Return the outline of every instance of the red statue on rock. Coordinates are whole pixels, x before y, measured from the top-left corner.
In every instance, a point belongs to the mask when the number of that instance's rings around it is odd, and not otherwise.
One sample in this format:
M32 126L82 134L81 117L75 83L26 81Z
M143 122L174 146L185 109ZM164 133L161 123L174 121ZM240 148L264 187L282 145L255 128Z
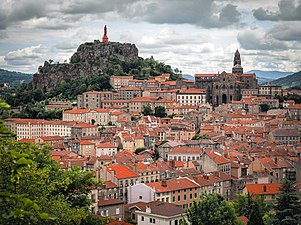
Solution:
M104 43L108 43L107 30L106 24L104 27L104 34L102 38L102 42Z

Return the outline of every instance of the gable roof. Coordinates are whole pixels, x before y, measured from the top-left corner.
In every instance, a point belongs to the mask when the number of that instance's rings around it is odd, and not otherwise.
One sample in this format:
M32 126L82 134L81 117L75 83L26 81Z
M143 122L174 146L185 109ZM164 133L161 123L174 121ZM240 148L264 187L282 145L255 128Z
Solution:
M115 172L115 175L117 179L123 179L127 178L138 177L139 175L135 173L135 172L131 170L127 167L122 165L114 164L113 165L107 166L106 169L109 173Z
M163 181L164 182L166 182L166 186L162 186L163 183L161 182L155 182L147 183L146 185L152 188L158 193L168 192L173 191L191 188L198 188L199 186L196 182L186 177L181 178Z
M270 195L279 194L280 192L280 188L282 185L283 184L273 183L265 183L267 184L261 183L263 184L246 184L246 186L245 188L247 189L248 193L255 195Z
M150 207L151 211L151 214L159 215L161 216L170 217L174 216L181 215L185 212L185 209L181 208L179 208L179 206L175 204L158 201L154 201L147 203L143 202L139 202L128 204L125 207L125 209L130 209L134 207L135 207L139 210L138 211L146 212L146 208L149 207Z

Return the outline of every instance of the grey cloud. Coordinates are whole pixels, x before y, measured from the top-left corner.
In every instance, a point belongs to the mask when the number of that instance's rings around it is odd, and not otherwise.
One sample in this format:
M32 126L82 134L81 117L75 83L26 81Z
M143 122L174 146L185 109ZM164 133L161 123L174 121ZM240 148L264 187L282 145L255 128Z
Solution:
M237 11L237 7L231 4L229 4L223 8L220 15L220 20L223 21L230 23L234 23L239 21L239 18L241 14Z
M237 37L238 42L240 43L241 47L247 50L286 50L292 48L292 45L282 41L276 40L272 37L269 35L263 33L263 31L257 30L248 30L246 31L240 32Z
M286 22L273 27L269 32L269 34L273 37L278 40L285 41L297 41L301 43L301 24L298 22Z
M207 28L216 27L224 27L239 22L240 14L234 5L212 0L192 0L188 1L176 0L151 0L147 1L139 0L113 0L109 1L101 0L86 0L88 1L72 0L61 2L58 0L49 1L43 0L39 1L33 0L13 0L11 6L7 11L4 2L0 3L0 8L4 13L0 15L0 29L4 29L13 24L25 21L29 23L33 20L41 18L52 19L57 18L65 21L64 26L55 26L54 24L48 25L46 21L44 24L36 24L36 28L49 29L64 29L70 27L69 19L72 18L74 22L78 21L83 17L89 15L95 15L101 18L105 18L110 12L124 19L139 21L145 21L157 24L167 23L172 24L192 24Z
M6 29L8 26L17 22L25 21L34 18L39 18L46 14L47 14L46 7L49 3L49 1L45 1L43 0L39 1L31 0L26 0L17 1L19 0L15 0L11 1L9 6L5 4L6 3L2 1L0 4L1 15L0 16L0 29Z
M136 15L140 15L141 18L151 23L155 23L160 24L164 23L173 24L191 24L207 28L220 27L224 27L230 25L239 21L240 15L235 6L231 4L226 5L220 9L212 0L183 1L179 0L175 0L173 1L157 1L147 4L143 7L138 9Z
M297 21L301 20L301 0L296 1L294 0L281 0L278 5L279 10L277 11L270 11L269 9L259 8L253 11L253 14L256 19L261 20L267 20L276 21L280 20L289 21Z

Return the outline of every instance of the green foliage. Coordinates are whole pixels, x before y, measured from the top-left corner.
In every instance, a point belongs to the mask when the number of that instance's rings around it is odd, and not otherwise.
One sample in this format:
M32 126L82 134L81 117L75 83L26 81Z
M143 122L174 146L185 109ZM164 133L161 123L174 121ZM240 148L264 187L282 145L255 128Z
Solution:
M155 111L154 115L157 117L161 117L162 118L167 116L166 110L165 107L161 106L157 106L156 108L155 106Z
M144 104L143 109L141 113L145 116L149 115L153 115L153 111L150 105L148 104L149 105L145 105Z
M46 147L40 148L34 144L20 143L13 138L13 136L6 132L6 129L0 124L1 137L0 138L0 172L0 224L54 224L80 224L89 214L90 199L88 195L90 191L89 187L98 185L90 172L83 172L76 168L65 172L59 168L58 163L50 158L49 151L50 149Z
M29 103L34 104L43 100L56 97L56 99L63 100L67 99L70 100L75 99L78 95L83 93L83 92L95 90L98 91L104 90L108 90L112 88L109 82L110 78L108 75L95 75L93 76L84 78L80 78L73 80L65 80L55 87L49 90L32 89L25 85L21 85L16 91L15 95L6 96L6 100L10 105L15 106L28 105Z
M34 103L35 104L30 103L23 107L22 108L20 112L11 113L10 116L11 117L23 118L40 119L52 120L56 119L61 120L62 118L62 112L65 110L45 110L45 108L44 104L38 102Z
M80 62L80 58L78 54L74 54L71 58L70 61L70 63L75 64L75 63L79 63Z
M271 206L267 203L265 202L263 197L256 197L254 200L251 195L245 196L247 195L237 195L234 201L234 207L236 211L237 215L241 216L242 215L246 216L249 220L249 224L263 225L265 224L263 218L264 214L267 217L271 209Z
M146 79L150 76L156 76L160 75L164 73L168 73L171 74L173 80L176 80L178 77L173 71L171 67L172 66L166 65L162 62L155 61L153 57L147 58L144 59L140 57L137 61L128 61L130 62L120 60L115 54L114 56L110 57L110 62L114 65L119 65L119 72L124 75L133 75L135 79Z
M139 153L147 149L144 147L139 147L141 148L137 148L134 153L138 155Z
M103 217L94 215L90 215L87 217L83 220L82 220L80 225L105 225L112 221L113 219L109 217Z
M276 209L275 207L276 212L274 224L279 225L297 225L301 224L301 207L300 192L299 194L296 188L291 181L287 180L285 180L281 188L280 187L281 192L278 197L277 200Z
M184 220L183 224L202 225L231 225L238 224L236 217L235 212L233 205L225 200L219 195L215 193L211 194L203 193L199 202L194 201L192 207L188 208L186 212L187 220L188 221Z
M265 112L269 110L270 108L271 107L267 104L260 104L260 108L262 112Z
M153 152L152 157L154 160L158 160L160 157L160 155L158 149L155 149Z
M6 83L10 86L14 88L19 86L20 84L25 83L25 84L31 82L32 78L32 74L27 74L13 71L9 71L1 69L0 70L0 84L2 84Z
M295 87L300 87L301 85L301 71L300 71L293 74L289 75L285 77L280 78L271 82L272 85L278 85L282 86L286 88Z

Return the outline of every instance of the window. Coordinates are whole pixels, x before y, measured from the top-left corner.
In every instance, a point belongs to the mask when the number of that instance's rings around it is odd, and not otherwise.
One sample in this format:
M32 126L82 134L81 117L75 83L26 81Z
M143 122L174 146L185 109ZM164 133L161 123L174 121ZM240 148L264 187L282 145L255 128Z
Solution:
M141 221L144 221L144 216L141 216Z
M180 201L180 196L178 196L178 201Z

